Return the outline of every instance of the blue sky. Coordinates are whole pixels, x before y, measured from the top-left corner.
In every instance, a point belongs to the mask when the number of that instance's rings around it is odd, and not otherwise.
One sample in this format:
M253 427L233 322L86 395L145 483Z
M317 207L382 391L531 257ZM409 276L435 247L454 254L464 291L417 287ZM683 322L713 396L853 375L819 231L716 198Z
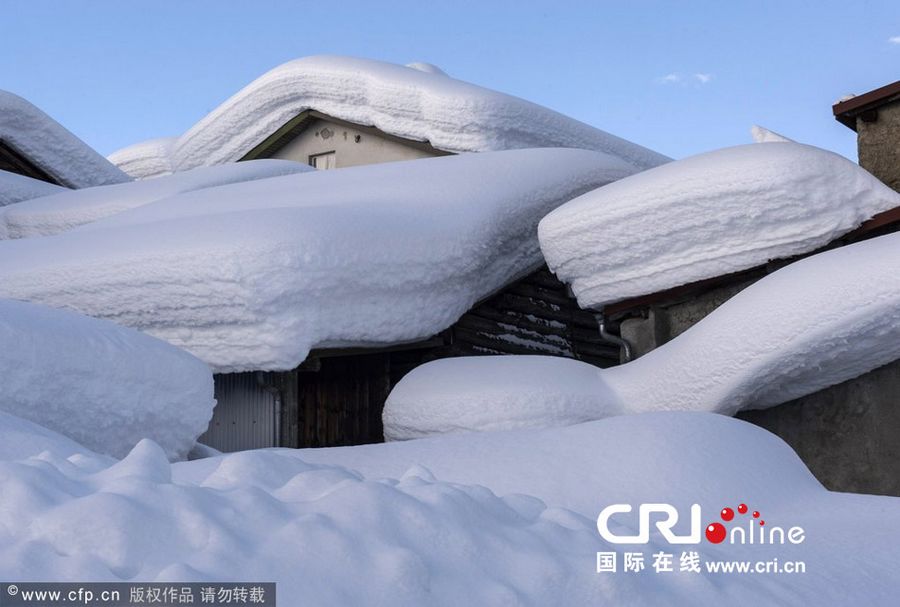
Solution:
M180 134L215 106L263 72L289 59L312 54L346 54L397 62L428 61L459 78L529 99L676 158L749 141L749 128L754 122L796 139L856 158L854 133L832 120L830 105L846 92L860 93L900 79L900 2L727 2L602 2L372 2L196 1L146 2L5 0L0 25L0 87L28 98L104 154L146 138Z

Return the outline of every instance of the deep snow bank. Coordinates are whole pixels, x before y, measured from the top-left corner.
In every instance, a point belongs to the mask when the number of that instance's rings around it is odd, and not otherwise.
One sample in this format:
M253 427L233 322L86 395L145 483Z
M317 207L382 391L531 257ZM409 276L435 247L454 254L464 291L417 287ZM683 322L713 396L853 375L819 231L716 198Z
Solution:
M71 458L75 461L95 461L101 464L112 461L92 451L71 439L37 424L7 413L0 411L0 461L15 461L40 456L45 453L54 458Z
M0 170L0 207L39 197L66 191L66 189L57 185L34 179L18 174Z
M159 159L167 152L171 153L169 165L175 170L236 161L304 110L313 109L342 120L377 128L389 134L418 141L428 141L433 147L452 152L490 151L542 147L569 147L606 152L642 169L668 162L669 158L538 105L446 76L443 72L364 59L334 56L312 56L288 62L262 75L210 113L175 141L144 142L117 152L111 156L136 177L159 172L165 163ZM138 159L147 156L146 170Z
M0 140L66 186L78 188L129 181L127 175L42 111L17 95L0 90Z
M169 458L183 457L208 424L214 403L212 395L212 376L207 366L185 352L137 331L74 313L16 301L0 300L0 367L5 372L0 387L0 409L63 434L96 451L116 456L123 456L142 438L149 437L160 444Z
M19 238L59 233L90 222L178 194L217 186L316 170L309 166L287 160L255 160L225 165L200 168L154 179L63 192L37 200L25 202L6 209L0 209L0 238Z
M743 409L774 406L852 378L900 358L900 234L892 234L804 258L768 276L739 293L680 336L632 362L614 368L588 370L583 363L559 358L523 356L434 361L414 369L399 382L387 400L384 416L386 437L402 439L447 432L555 424L562 425L615 414L662 410L706 411L731 414Z
M176 171L172 165L172 150L177 141L178 137L163 137L140 142L114 152L107 157L108 160L134 179L147 179L170 174Z
M632 167L608 155L583 150L545 149L462 155L307 173L219 187L180 195L127 211L56 236L0 242L0 295L70 307L140 329L191 351L219 371L291 369L303 361L311 347L397 343L429 337L450 325L475 302L542 263L535 226L547 212L579 194L631 173Z
M122 462L66 461L51 454L14 463L0 462L0 477L12 490L0 496L0 577L18 580L271 580L278 583L279 598L301 596L310 604L462 605L469 604L584 605L588 604L671 605L767 604L889 604L900 589L894 573L900 516L897 499L827 493L811 476L793 452L776 437L748 424L719 416L692 414L655 414L615 418L562 429L442 437L428 440L335 449L253 451L170 465L154 443L143 441ZM680 508L699 502L706 522L741 500L764 513L768 525L803 526L807 538L801 545L668 545L655 532L647 546L612 546L599 539L594 519L602 508L613 503L670 503ZM680 551L697 550L702 563L721 559L804 560L806 575L728 575L679 571ZM641 574L596 574L596 551L615 551L621 565L624 551L644 552L648 570ZM674 572L653 573L652 553L675 553ZM621 523L633 532L633 519L622 516Z
M547 215L540 223L539 236L548 265L561 279L569 283L583 308L596 306L754 267L776 258L785 258L817 249L881 211L900 206L900 196L857 165L836 154L801 144L785 142L761 145L751 144L710 152L661 166L586 194Z

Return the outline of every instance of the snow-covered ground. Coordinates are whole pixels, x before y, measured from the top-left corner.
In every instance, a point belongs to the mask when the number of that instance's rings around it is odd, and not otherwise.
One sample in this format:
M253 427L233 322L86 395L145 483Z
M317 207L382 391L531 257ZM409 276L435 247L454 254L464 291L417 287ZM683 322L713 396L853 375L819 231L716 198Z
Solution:
M158 442L166 456L174 459L185 456L198 436L205 431L214 407L212 374L205 364L183 351L137 331L68 311L9 300L0 300L0 367L3 371L3 380L0 384L0 409L64 434L91 449L116 456L126 455L139 440L148 437ZM7 458L13 442L0 445L0 455ZM23 440L26 449L36 447Z
M66 191L66 189L60 186L14 173L0 170L0 207L27 200Z
M178 195L126 211L54 236L0 241L0 295L74 309L145 331L192 352L219 371L294 369L313 347L398 343L426 338L446 328L477 301L542 263L536 232L537 223L547 212L584 192L633 173L634 168L619 159L597 152L568 149L537 149L461 155L299 174L229 185Z
M664 410L706 411L733 414L741 409L773 406L847 380L900 358L900 234L892 234L811 256L780 269L743 290L674 340L627 364L602 370L573 360L533 356L438 360L419 367L403 378L390 395L385 410L385 433L388 438L403 439L454 431L571 424L616 414Z
M66 459L67 441L43 454L0 463L0 577L16 580L271 580L277 582L279 603L291 605L294 596L311 605L497 605L660 605L806 605L891 604L900 588L894 573L900 516L898 499L831 493L821 487L787 446L771 434L746 423L715 415L661 413L621 417L560 429L464 435L382 445L312 450L263 450L171 465L156 444L144 440L120 463L81 452ZM769 545L712 544L670 545L654 530L647 545L611 545L599 538L596 522L599 511L610 504L670 503L686 515L689 504L701 504L703 525L716 519L721 508L745 502L763 514L768 526L803 527L804 542ZM707 573L706 564L716 561L772 561L803 561L806 574ZM644 554L647 568L639 574L620 570L624 551ZM597 552L616 552L620 565L616 573L596 573ZM681 551L697 551L701 572L680 571ZM655 572L653 553L673 553L674 572ZM617 533L635 532L635 517L621 515ZM10 420L0 415L0 438Z
M179 194L224 185L298 173L314 171L310 166L291 161L270 159L266 160L256 160L210 167L204 167L158 178L76 190L64 190L57 194L25 202L0 210L0 239L56 234L90 222Z
M857 165L834 153L797 143L781 142L738 146L702 154L655 168L580 196L542 219L539 229L541 246L550 268L573 288L581 307L598 307L604 304L754 267L776 258L785 258L815 250L854 228L877 213L900 206L900 196Z
M0 140L64 185L77 188L124 182L131 180L126 174L45 113L21 97L0 89Z
M421 64L405 66L365 59L334 56L312 56L288 62L264 74L219 106L176 140L162 139L140 143L116 152L109 157L136 178L161 174L166 169L180 171L200 166L234 162L303 111L310 109L353 123L375 127L388 134L418 141L426 141L436 148L457 153L544 147L567 147L601 151L622 159L640 170L667 162L667 157L533 103L449 77L438 69L423 69Z

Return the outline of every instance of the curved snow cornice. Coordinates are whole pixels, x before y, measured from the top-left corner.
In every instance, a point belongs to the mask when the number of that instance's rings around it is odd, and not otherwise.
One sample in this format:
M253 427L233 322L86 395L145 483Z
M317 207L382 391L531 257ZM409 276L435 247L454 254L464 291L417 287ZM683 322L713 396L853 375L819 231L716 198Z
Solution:
M29 102L14 94L0 90L0 141L62 185L78 188L125 182L131 180L125 173L45 113Z
M151 168L161 166L160 156L168 149L172 171L236 161L301 112L311 109L352 123L375 127L390 135L429 143L435 148L454 153L541 147L563 147L587 149L609 153L643 170L671 160L662 155L531 102L449 77L436 68L424 70L419 63L406 66L365 59L335 56L312 56L291 61L271 70L228 99L180 137L166 145L140 143L112 154L109 158L136 176L149 176ZM153 158L145 170L137 160L144 152Z

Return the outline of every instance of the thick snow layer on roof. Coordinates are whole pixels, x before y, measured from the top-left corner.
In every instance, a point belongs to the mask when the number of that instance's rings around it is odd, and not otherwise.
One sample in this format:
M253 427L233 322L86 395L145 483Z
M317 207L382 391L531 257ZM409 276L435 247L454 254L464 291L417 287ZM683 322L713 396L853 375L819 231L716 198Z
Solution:
M66 191L67 189L53 184L14 173L0 170L0 207L23 201Z
M0 516L0 578L18 580L127 581L264 580L277 582L279 598L298 596L311 605L556 605L625 604L632 605L891 604L900 589L895 571L900 511L897 498L830 493L820 486L784 442L757 427L717 415L653 414L617 418L561 429L444 437L429 440L335 449L254 451L171 465L155 444L144 440L123 461L67 460L52 454L0 464L5 488ZM599 538L595 519L605 505L671 503L687 518L689 504L700 504L702 525L718 519L719 510L745 502L763 515L767 528L802 526L803 543L670 545L654 532L648 545L612 545ZM804 561L807 574L710 574L706 563L735 560L770 561ZM623 552L644 552L646 569L642 574L621 572ZM596 573L597 552L616 552L618 573ZM661 551L674 555L674 571L654 573L652 555ZM635 533L634 515L617 515L612 526L618 533ZM701 572L680 569L681 552L697 551ZM736 515L734 525L751 526L750 515Z
M178 137L163 137L140 142L114 152L107 157L108 160L134 179L143 179L156 177L173 173L174 169L171 162L172 150L177 141Z
M818 254L794 263L766 277L742 291L677 338L630 363L607 369L589 369L578 361L544 357L495 357L433 361L413 370L398 383L387 401L384 416L386 438L404 439L456 431L571 424L617 414L664 410L701 411L733 414L740 410L774 406L853 378L900 358L900 234L894 234Z
M207 426L214 405L211 372L205 364L185 352L137 331L68 311L8 300L0 300L0 366L5 374L0 386L0 410L59 432L98 452L119 456L126 454L141 438L150 437L160 444L169 458L184 457Z
M25 202L0 210L0 238L19 238L59 233L90 222L178 194L223 185L297 173L314 171L313 167L292 161L273 160L256 160L210 167L203 167L154 179L75 190L65 190L59 194Z
M64 185L77 188L123 182L130 180L127 175L57 122L29 102L14 94L0 90L0 140Z
M900 196L853 162L830 152L797 143L749 144L715 151L661 166L591 192L554 211L540 222L539 233L542 249L550 267L560 279L569 282L582 307L592 307L754 267L776 258L786 258L814 250L856 227L873 215L900 205Z
M170 165L176 170L237 161L302 111L313 109L339 119L376 128L395 136L429 143L436 148L452 152L489 151L542 147L570 147L601 151L620 158L642 170L669 161L667 157L533 103L449 77L442 72L416 64L409 67L371 60L334 56L314 56L295 60L276 67L245 87L196 124L172 145ZM111 156L135 177L144 175L140 157L148 154L147 167L161 166L162 146L142 142L139 148L126 148Z
M760 126L758 125L753 125L750 130L754 143L792 142L794 141L776 132Z
M291 369L304 360L312 347L400 343L429 337L449 326L477 301L543 263L536 237L536 223L549 211L577 195L631 173L634 168L606 154L574 149L544 149L461 155L307 173L213 188L176 196L115 215L53 237L0 241L0 295L72 308L140 329L191 351L219 371Z

